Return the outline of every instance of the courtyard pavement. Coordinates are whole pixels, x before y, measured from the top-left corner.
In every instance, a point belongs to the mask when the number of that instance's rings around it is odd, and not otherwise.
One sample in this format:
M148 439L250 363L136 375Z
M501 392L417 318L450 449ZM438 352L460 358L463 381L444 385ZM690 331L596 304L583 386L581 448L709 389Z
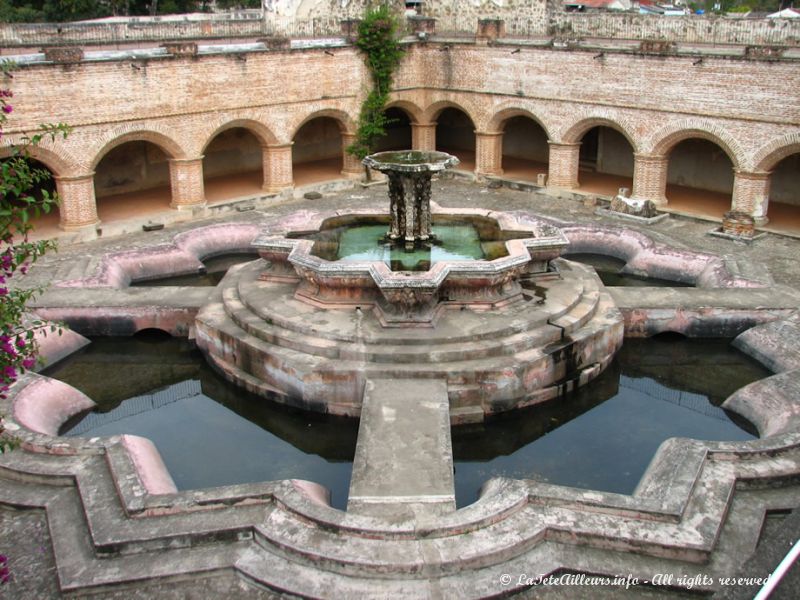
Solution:
M712 237L708 233L715 225L709 222L673 216L650 227L596 215L594 204L568 193L561 197L502 188L490 190L487 186L458 180L443 179L433 183L432 199L443 207L468 207L507 211L524 210L546 217L574 223L597 223L639 230L657 241L673 247L743 258L768 270L777 285L800 290L800 240L771 233L749 244ZM389 208L385 184L324 194L321 199L275 199L246 212L231 211L211 220L203 220L171 226L159 231L137 233L74 245L62 245L58 252L47 255L31 269L25 285L44 286L54 280L90 274L103 254L166 242L177 233L214 222L253 222L303 209L334 208L340 209ZM11 581L0 586L0 598L43 599L60 597L47 520L42 510L21 510L0 503L0 554L8 556ZM277 596L266 590L252 588L233 576L150 582L145 580L133 589L98 593L99 598L273 598ZM786 552L788 543L797 542L800 520L796 510L784 519L773 523L752 561L759 561L760 571L773 568ZM540 588L521 593L520 597L543 598L662 598L696 597L682 592L648 589L626 591L622 589L594 590ZM798 594L800 574L796 567L772 598L795 598ZM731 598L753 597L750 591L725 590L717 596ZM52 288L47 294L62 293Z

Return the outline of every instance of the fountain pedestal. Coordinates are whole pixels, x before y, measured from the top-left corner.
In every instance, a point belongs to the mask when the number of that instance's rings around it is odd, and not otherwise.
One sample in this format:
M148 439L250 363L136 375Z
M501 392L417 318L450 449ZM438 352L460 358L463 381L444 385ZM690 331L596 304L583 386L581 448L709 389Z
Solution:
M457 165L460 161L456 157L443 152L407 150L376 153L366 157L362 162L367 166L387 175L389 182L390 210L391 222L386 238L390 242L403 245L408 250L434 242L431 230L431 211L430 206L432 174Z

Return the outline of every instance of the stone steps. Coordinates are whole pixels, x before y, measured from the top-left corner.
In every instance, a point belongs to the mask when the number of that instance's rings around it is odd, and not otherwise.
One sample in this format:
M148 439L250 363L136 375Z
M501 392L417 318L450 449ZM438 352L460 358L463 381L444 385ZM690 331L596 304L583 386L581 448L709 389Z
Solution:
M323 310L294 299L294 286L259 280L259 264L251 264L230 272L196 319L196 339L214 365L230 380L260 394L278 393L280 400L298 406L351 416L359 414L366 379L444 379L448 386L451 409L458 411L455 421L476 420L482 415L547 400L558 394L562 384L569 387L594 377L607 363L619 340L609 341L609 329L621 337L620 316L593 270L582 265L570 266L571 275L562 279L536 280L531 301L491 311L444 311L434 329L383 329L373 315L351 310Z
M527 330L567 313L580 301L585 292L586 279L569 281L555 280L543 282L548 294L547 311L536 310L536 303L519 303L503 310L503 320L494 319L488 324L481 322L482 316L494 311L482 312L463 311L459 316L457 327L447 321L455 312L447 310L435 328L422 330L413 328L384 329L368 317L360 328L354 327L357 311L341 310L321 310L293 298L294 284L284 285L266 284L256 279L258 265L249 266L222 282L221 287L227 289L235 283L239 300L254 314L266 323L288 331L313 336L323 335L327 339L348 343L400 345L411 346L479 341L483 341L490 337L503 337ZM589 286L598 290L599 280L591 276ZM369 312L369 304L365 304L363 310L365 317ZM585 273L595 273L581 266ZM453 309L460 308L461 304L454 304Z
M469 533L471 550L467 550L462 535L433 536L425 539L375 538L350 534L346 531L326 531L314 523L290 519L280 511L275 511L262 523L255 527L253 539L263 554L262 562L268 562L271 555L280 557L294 564L295 568L316 565L327 573L343 576L380 577L388 573L426 577L440 577L445 574L470 572L514 558L538 544L544 532L536 529L541 526L528 510L520 510L497 522L487 524ZM433 565L427 558L434 552L438 560Z
M373 342L362 340L349 342L336 340L327 335L323 336L299 331L297 327L283 327L276 323L268 311L245 300L239 290L239 286L226 286L223 292L223 302L227 313L233 321L248 333L271 344L323 357L381 363L447 362L510 355L557 341L563 334L567 334L581 327L593 317L599 297L599 283L591 279L584 285L584 289L561 308L555 310L557 318L551 321L561 332L548 326L547 320L534 310L530 311L532 318L525 325L523 331L516 331L520 324L508 330L493 331L477 340L471 338L466 341L444 339L433 348L417 344L397 345L392 336Z

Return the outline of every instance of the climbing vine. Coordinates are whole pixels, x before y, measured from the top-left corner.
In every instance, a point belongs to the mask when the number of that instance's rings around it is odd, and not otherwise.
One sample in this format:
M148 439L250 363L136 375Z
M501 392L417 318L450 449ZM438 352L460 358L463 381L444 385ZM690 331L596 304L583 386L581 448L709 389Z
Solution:
M386 134L385 128L389 121L384 112L394 73L404 54L397 36L398 22L387 5L383 4L376 8L370 8L359 25L357 38L355 44L364 55L366 64L370 73L372 88L361 108L355 142L347 149L349 153L361 159L372 152L376 140Z

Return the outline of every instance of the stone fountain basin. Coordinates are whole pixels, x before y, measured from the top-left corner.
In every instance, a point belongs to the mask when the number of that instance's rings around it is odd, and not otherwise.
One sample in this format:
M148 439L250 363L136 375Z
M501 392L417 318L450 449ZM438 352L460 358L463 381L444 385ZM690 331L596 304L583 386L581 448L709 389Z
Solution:
M507 255L491 260L444 260L437 262L427 271L393 271L382 261L331 261L312 255L313 241L299 236L331 228L364 223L389 223L388 216L371 212L341 214L335 211L304 214L304 222L295 215L274 222L252 243L269 265L261 278L269 280L291 277L292 272L302 281L296 296L316 305L330 307L381 303L410 309L441 301L468 305L473 309L489 308L512 301L522 294L517 280L521 277L547 274L549 261L559 256L570 243L561 232L547 224L526 222L524 227L511 214L488 211L441 209L434 207L433 218L436 223L470 223L478 229L492 227L505 243Z

